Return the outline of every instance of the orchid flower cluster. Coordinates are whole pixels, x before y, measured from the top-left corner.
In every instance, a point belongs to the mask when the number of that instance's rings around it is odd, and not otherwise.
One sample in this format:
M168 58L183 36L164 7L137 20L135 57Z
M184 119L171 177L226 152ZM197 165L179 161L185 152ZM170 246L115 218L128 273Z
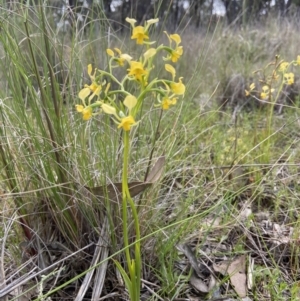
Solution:
M300 55L297 56L296 60L289 62L280 59L278 55L275 57L275 61L270 63L262 70L254 71L257 73L263 70L263 78L259 81L263 84L260 91L255 91L255 84L253 83L250 85L248 90L245 90L245 95L248 96L253 95L253 93L258 92L260 100L263 100L276 101L279 94L282 90L285 85L290 86L294 84L295 78L294 74L291 70L292 66L300 66ZM277 95L274 100L273 93L276 91ZM267 72L270 66L271 68L271 73Z
M185 86L182 82L182 77L176 78L176 69L170 64L166 63L164 67L170 76L165 79L159 79L157 78L150 80L150 75L154 68L153 59L162 51L166 52L166 56L162 60L174 63L178 61L183 53L183 48L180 44L182 40L178 34L169 34L165 32L169 41L169 46L161 45L156 48L151 47L156 41L150 41L149 30L150 26L160 21L157 19L153 19L146 21L144 26L135 26L136 19L126 18L126 21L132 26L132 34L131 39L136 40L136 44L143 46L146 48L140 57L136 59L117 48L106 50L109 60L108 71L94 69L90 63L88 66L88 73L90 80L90 84L86 84L78 95L82 103L76 105L76 110L82 114L83 120L89 120L94 116L102 113L111 115L113 120L117 126L125 131L130 131L131 127L137 125L136 116L146 95L150 93L156 95L156 101L155 106L158 106L165 110L176 104L179 97L185 94ZM125 89L125 83L129 81L134 81L139 88L136 95L132 94ZM126 74L122 80L118 80L114 75L113 70L116 68L126 68ZM118 86L118 90L111 90L111 83L104 80L104 77ZM116 101L117 97L123 101Z

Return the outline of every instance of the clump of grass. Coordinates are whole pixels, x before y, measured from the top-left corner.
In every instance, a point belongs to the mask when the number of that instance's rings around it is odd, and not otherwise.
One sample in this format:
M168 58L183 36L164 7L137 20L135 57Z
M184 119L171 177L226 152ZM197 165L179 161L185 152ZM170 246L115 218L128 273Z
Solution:
M64 277L58 276L58 287L64 278L71 279L77 274L87 270L94 255L98 235L107 236L107 223L104 211L104 205L95 198L84 186L89 185L95 186L112 176L114 166L108 159L107 153L117 153L119 136L115 131L104 131L101 138L96 125L84 127L73 111L74 97L78 92L82 82L82 70L81 60L86 52L80 44L84 36L74 34L68 38L54 34L53 29L46 21L45 7L39 6L28 7L20 5L18 13L12 12L11 22L3 20L1 40L2 46L1 75L3 79L1 93L1 114L2 118L1 133L2 140L0 148L2 167L2 186L7 192L5 196L13 208L13 201L18 211L18 223L21 229L18 233L18 241L10 243L23 245L23 260L38 257L37 266L42 270L52 265L48 258L50 250L54 245L60 255L55 255L54 268L63 252L74 255L80 263L77 267L72 266L72 261L67 260L65 266L68 271ZM99 123L109 129L109 120L99 120ZM98 169L108 172L97 174ZM104 145L103 137L108 140ZM22 255L21 249L18 256Z

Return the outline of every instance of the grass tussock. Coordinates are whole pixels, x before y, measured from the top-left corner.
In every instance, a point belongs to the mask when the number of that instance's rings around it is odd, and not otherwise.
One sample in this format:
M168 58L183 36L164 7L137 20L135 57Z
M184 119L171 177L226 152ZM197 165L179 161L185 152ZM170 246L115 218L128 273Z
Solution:
M299 222L299 133L299 66L294 66L295 82L278 102L281 110L273 103L258 101L262 86L260 75L252 72L265 68L277 55L290 63L298 56L298 24L270 19L264 25L238 29L218 25L204 32L195 32L188 27L180 32L184 53L176 65L176 73L183 77L187 88L184 98L161 116L161 109L153 105L152 96L146 97L141 113L142 123L133 129L128 180L143 183L159 158L166 157L160 177L134 198L140 227L141 275L141 297L145 300L181 300L185 298L245 297L246 293L251 300L298 300ZM128 291L115 261L126 270L126 249L133 250L136 234L133 214L128 216L128 245L124 247L124 233L121 198L117 191L112 198L110 187L117 189L122 177L124 143L121 134L108 115L99 115L85 123L74 108L79 102L78 93L89 80L87 64L106 71L109 63L106 48L120 47L123 53L139 54L140 49L129 41L130 34L127 27L122 33L113 31L103 16L79 24L64 32L56 27L57 20L51 20L51 11L38 6L20 5L11 10L1 10L0 113L1 214L0 297L16 300L21 294L29 300L45 300L49 296L54 300L89 300L106 296L109 300L128 299ZM221 266L231 266L234 261L249 283L234 288L232 274ZM152 33L157 37L157 45L168 41L159 25ZM258 92L251 98L245 98L245 91L254 81ZM154 61L156 77L166 73L162 65ZM135 86L129 82L125 89L135 94ZM124 72L120 71L116 76L122 77Z

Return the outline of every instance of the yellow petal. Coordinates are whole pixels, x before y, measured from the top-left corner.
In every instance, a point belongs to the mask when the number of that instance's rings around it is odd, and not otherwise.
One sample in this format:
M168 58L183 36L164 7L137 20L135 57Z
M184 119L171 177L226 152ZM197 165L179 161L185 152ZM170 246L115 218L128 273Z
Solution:
M170 40L171 39L176 42L176 44L182 43L181 42L181 37L177 34L171 34L170 36Z
M102 104L101 108L103 109L104 113L111 115L116 115L116 109L113 107L104 103L105 104Z
M159 20L158 18L154 19L147 20L147 24L149 25L154 24L160 21Z
M88 74L91 78L92 74L91 76L92 70L92 64L89 64L88 67Z
M78 95L79 98L84 102L86 98L87 97L88 97L90 93L90 89L86 87L87 88L83 88L82 91L81 89Z
M81 112L80 113L83 111L84 107L83 105L75 105L77 112Z
M109 56L114 57L114 53L111 49L107 49L106 52Z
M165 32L164 30L164 32L167 36L171 44L171 40L169 35L166 30Z
M171 105L175 105L177 103L177 99L175 97L172 99L167 98L169 97L164 97L161 103L163 111L164 110L168 110L170 106Z
M255 88L255 83L252 83L250 86L250 90L256 89Z
M83 120L87 121L88 120L92 117L92 109L91 107L88 107L84 108L82 112L83 116Z
M136 106L137 102L137 101L136 97L132 95L128 95L124 100L124 102L123 102L125 106L129 109L129 111Z
M110 88L111 84L112 83L108 83L106 87L104 92L105 94L105 96L108 92Z
M176 53L181 56L183 53L183 48L184 47L180 46L176 48Z
M122 53L120 49L115 47L114 49L120 56Z
M121 54L120 57L121 58L125 59L128 63L129 62L133 59L132 58L130 55L126 54Z
M147 50L144 54L145 61L146 60L147 60L152 57L156 54L156 50L155 48L151 48Z
M98 85L94 92L95 95L99 96L100 93L102 89L102 86L100 85Z
M135 19L131 18L126 17L128 18L124 19L127 20L125 21L131 24L131 26L135 27L134 26L134 25L137 21Z
M126 69L130 72L128 74L129 76L133 76L137 81L142 81L143 77L143 76L148 74L148 71L143 68L143 64L140 62L135 61L131 61L130 64L130 69Z
M175 69L172 65L168 64L165 64L165 70L171 73L173 78L174 79L176 75L176 73Z

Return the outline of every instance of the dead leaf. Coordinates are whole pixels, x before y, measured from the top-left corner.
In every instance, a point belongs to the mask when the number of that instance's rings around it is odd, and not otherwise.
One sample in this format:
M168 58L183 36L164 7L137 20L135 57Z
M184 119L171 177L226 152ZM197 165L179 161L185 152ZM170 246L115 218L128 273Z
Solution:
M116 201L122 198L122 183L114 183L104 186L92 187L94 188L85 187L89 190L96 196L101 198L105 198L106 196L109 200L114 201ZM136 181L137 182L132 182L128 183L129 190L131 197L134 197L145 190L148 187L152 185L152 183L147 183Z
M178 245L177 244L177 249L182 252L187 257L190 264L194 271L198 277L202 277L203 278L202 272L200 271L196 257L194 253L188 244L182 244Z
M162 174L165 163L165 156L161 156L163 157L159 157L157 161L150 172L149 173L147 177L145 182L150 183L155 183L158 181Z
M204 293L208 293L209 291L208 285L202 280L197 276L195 272L193 272L191 276L189 281L191 286L192 286L197 290L200 292Z
M129 190L131 197L135 197L142 192L147 188L158 181L162 174L165 161L165 156L161 156L157 161L149 173L147 178L145 182L137 181L132 182L128 183ZM89 188L91 187L84 187L99 198L107 198L112 201L119 201L122 197L122 183L112 183L107 185L95 187Z
M235 260L231 261L226 261L228 260L213 265L214 270L224 275L228 274L230 278L231 284L234 289L239 296L240 298L246 297L247 292L246 281L246 257L247 256L243 255L238 257Z
M215 298L219 298L221 296L220 289L221 285L218 283L216 278L211 274L209 278L208 287L208 288L211 293L212 290L212 297Z

